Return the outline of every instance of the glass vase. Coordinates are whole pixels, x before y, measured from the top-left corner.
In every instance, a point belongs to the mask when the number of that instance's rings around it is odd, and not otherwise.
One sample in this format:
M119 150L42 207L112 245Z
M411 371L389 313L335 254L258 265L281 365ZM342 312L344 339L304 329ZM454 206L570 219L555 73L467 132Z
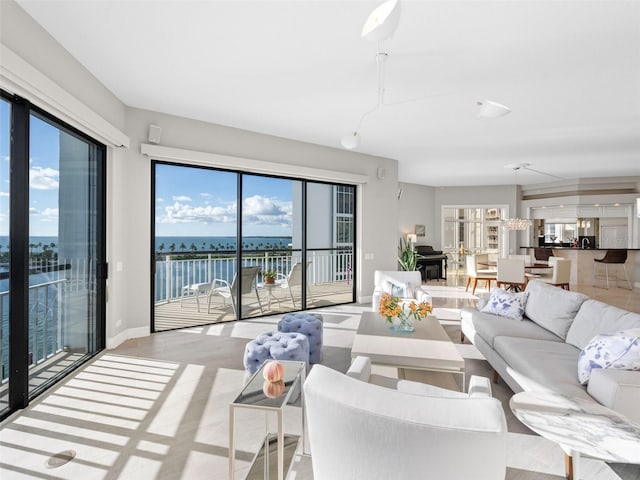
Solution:
M405 317L392 317L392 325L391 329L399 333L408 333L414 331L414 319L410 316Z

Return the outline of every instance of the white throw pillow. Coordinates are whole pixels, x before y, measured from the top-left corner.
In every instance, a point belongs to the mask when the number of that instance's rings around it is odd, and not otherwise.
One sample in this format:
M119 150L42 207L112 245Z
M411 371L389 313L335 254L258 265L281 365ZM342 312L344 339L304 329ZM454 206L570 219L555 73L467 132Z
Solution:
M598 335L593 338L580 354L578 361L578 378L581 384L587 384L591 375L592 370L598 368L607 368L627 370L640 370L640 336L626 335L622 333L615 335Z
M492 292L486 304L481 310L483 312L490 313L512 319L517 320L522 320L524 315L528 292L512 293L500 288L495 288Z
M382 290L386 293L390 293L389 294L394 297L404 298L406 295L406 290L407 288L405 284L400 282L394 282L387 280L383 282Z

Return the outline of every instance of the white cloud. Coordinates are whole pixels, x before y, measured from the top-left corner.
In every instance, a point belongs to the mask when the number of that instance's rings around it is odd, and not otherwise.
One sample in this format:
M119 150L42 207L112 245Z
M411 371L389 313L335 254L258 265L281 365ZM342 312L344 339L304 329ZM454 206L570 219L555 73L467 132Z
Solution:
M51 168L35 167L30 168L30 187L39 190L56 190L59 186L59 171Z
M33 215L40 214L40 213L41 212L36 209L32 207L30 209L29 207L29 212L30 216L32 213Z
M0 192L0 196L3 197L8 197L10 196L9 192Z
M41 213L43 216L51 218L58 218L59 214L59 209L57 208L45 208Z
M196 206L178 201L172 205L164 207L164 212L157 217L156 222L161 223L235 223L237 220L235 203L215 206L210 205ZM292 203L279 201L275 199L258 195L254 195L245 199L243 203L243 219L247 224L258 225L279 225L290 228L292 221Z
M165 207L165 215L159 218L159 223L231 223L236 221L236 208L235 204L230 204L226 206L194 206L176 201L173 205Z
M209 199L214 197L213 196L213 195L209 193L200 193L200 195L201 197Z
M157 199L156 197L156 202L160 203L165 201L164 200L164 199L160 197L158 197Z
M193 200L188 196L180 195L182 196L174 196L172 197L173 201L178 202L189 202Z
M243 203L243 218L246 223L257 225L280 225L286 227L291 225L292 221L292 203L279 201L276 199L265 197L259 195L255 195L245 199Z

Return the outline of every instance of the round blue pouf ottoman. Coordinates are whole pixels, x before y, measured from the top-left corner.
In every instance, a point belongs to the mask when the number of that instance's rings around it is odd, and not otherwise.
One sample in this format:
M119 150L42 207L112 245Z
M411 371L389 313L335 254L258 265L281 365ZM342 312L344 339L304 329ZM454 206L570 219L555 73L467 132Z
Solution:
M250 341L245 347L244 363L245 369L251 374L255 373L265 360L285 360L309 362L309 341L305 335L298 333L267 332L258 336L255 340Z
M309 344L309 363L320 363L323 341L323 320L322 315L313 313L293 313L291 314L285 314L278 323L278 331L283 332L290 332L301 333L308 337Z

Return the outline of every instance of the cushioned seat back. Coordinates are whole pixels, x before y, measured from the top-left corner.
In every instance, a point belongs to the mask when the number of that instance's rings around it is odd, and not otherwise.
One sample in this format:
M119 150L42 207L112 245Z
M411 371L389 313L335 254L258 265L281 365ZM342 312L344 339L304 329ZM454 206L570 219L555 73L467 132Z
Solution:
M525 316L544 328L554 333L563 339L566 339L567 333L577 313L581 306L588 298L587 296L576 292L567 291L547 284L539 280L532 280L527 285L526 290L529 294L525 308Z
M627 311L595 300L589 299L582 304L566 336L566 342L582 350L596 335L603 334L614 334L627 329L636 328L640 328L640 314Z
M501 404L496 398L454 398L430 397L405 393L356 380L322 365L315 365L304 384L306 411L314 480L394 479L465 479L504 480L506 471L505 447L506 433L506 422ZM465 459L461 463L456 458Z

